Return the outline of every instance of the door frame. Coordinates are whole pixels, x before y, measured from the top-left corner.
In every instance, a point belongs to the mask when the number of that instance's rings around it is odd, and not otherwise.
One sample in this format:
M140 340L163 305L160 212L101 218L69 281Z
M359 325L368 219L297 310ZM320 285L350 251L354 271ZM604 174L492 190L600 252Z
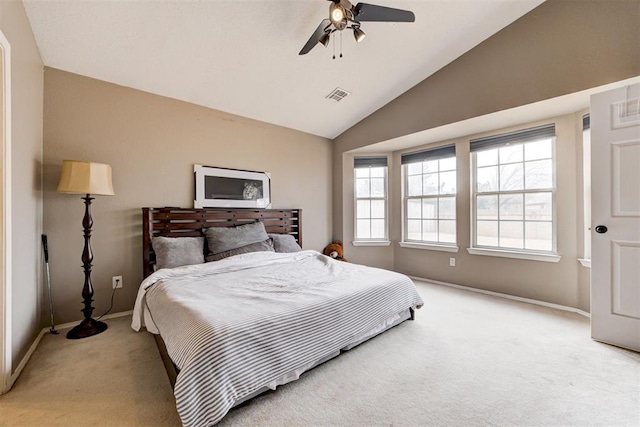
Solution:
M0 174L0 220L1 224L0 245L0 394L7 392L11 386L12 358L11 321L12 317L11 306L12 267L11 244L11 125L11 50L9 42L0 30L0 89L1 93L0 118L3 124L0 134L1 154L3 159L0 159L2 170Z

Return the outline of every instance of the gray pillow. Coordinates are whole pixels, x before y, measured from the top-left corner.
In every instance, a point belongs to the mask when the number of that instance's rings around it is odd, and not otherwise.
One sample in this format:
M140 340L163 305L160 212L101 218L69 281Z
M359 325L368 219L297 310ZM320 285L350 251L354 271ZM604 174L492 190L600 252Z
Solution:
M211 254L206 257L206 262L218 261L231 256L236 255L254 252L266 251L270 252L274 252L273 239L268 239L261 242L254 243L219 253L215 254Z
M284 234L273 234L269 233L268 236L273 239L274 246L275 252L282 253L288 253L297 252L302 250L296 241L294 235Z
M177 238L169 237L153 237L151 243L156 255L156 269L167 268L171 268L186 265L199 264L204 263L204 237L181 237Z
M210 254L216 254L245 246L254 243L263 242L269 238L262 222L258 221L234 227L216 227L208 228L205 233Z

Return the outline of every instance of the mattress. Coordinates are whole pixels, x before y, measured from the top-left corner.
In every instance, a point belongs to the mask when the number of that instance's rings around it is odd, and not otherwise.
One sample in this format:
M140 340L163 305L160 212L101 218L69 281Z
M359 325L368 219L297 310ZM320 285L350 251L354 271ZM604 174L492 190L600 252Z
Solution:
M268 387L272 388L294 379L307 369L387 327L398 319L398 313L421 307L423 302L411 280L404 275L384 270L336 261L315 251L303 251L291 254L261 252L234 256L218 262L156 271L141 284L134 312L132 327L138 331L142 326L161 334L171 359L180 370L174 389L178 412L185 426L203 426L217 424L231 407Z

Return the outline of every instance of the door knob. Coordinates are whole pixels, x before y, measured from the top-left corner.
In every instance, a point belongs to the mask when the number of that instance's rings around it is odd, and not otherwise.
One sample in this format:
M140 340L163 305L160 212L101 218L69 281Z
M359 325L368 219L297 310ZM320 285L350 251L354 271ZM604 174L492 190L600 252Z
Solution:
M598 233L603 234L607 232L608 230L609 229L605 226L603 225L599 225L595 227L595 231Z

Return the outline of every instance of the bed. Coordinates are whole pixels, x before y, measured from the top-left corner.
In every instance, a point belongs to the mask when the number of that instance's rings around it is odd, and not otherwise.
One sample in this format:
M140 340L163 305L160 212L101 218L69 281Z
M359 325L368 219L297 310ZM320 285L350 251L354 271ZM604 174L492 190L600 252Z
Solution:
M140 286L134 310L132 326L136 331L145 328L155 336L173 385L178 413L185 426L206 426L218 423L231 408L263 392L297 379L304 372L350 349L372 337L414 316L414 311L424 304L410 278L394 272L338 261L312 250L302 250L301 209L207 209L143 208L143 266L145 278ZM215 255L215 247L210 244L220 236L237 235L238 230L263 228L270 238L265 243L283 240L296 242L295 249L283 246L281 251L263 250L235 253L215 261L154 270L159 258L164 256L155 244L166 238L187 238L169 241L173 245L178 242L199 243L204 235L203 258Z

